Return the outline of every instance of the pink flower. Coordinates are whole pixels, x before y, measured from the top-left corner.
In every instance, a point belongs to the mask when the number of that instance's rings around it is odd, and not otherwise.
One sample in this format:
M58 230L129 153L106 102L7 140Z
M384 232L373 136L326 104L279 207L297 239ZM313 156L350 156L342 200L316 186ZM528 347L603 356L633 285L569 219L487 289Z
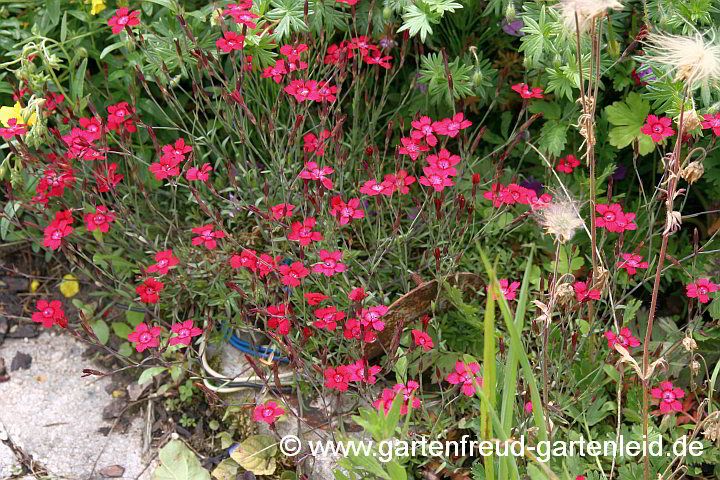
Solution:
M381 331L384 330L385 324L381 319L388 311L388 306L375 306L368 309L362 309L360 313L362 326L366 329L373 329L377 331Z
M643 262L643 257L644 256L630 253L625 253L621 255L625 261L618 261L617 264L618 268L627 270L628 275L633 276L637 271L637 269L647 269L649 265L648 262Z
M161 157L159 162L154 162L148 167L148 171L152 172L157 180L162 180L170 176L178 176L180 172L179 164L183 161L183 156L172 154L165 154Z
M72 233L73 229L70 225L72 222L71 216L69 221L63 218L56 217L44 230L44 238L43 245L54 250L58 249L62 243L62 239Z
M136 325L135 330L128 335L128 340L132 343L136 343L136 351L141 352L148 348L158 347L159 345L157 338L163 331L162 327L157 326L150 328L146 323L140 323Z
M280 47L280 53L287 57L289 61L294 61L299 60L300 54L308 50L308 44L298 44L295 48L291 45L287 44Z
M421 400L413 395L419 388L419 383L411 380L405 384L399 383L394 385L392 389L383 389L382 397L374 402L373 406L378 409L383 408L385 415L387 415L392 408L392 404L395 398L399 393L403 393L403 403L400 410L400 415L406 415L409 409L419 408L421 405Z
M283 79L284 75L288 73L288 69L284 60L280 59L281 60L276 60L275 66L269 66L263 71L262 78L272 78L276 83L280 83Z
M95 212L86 214L84 218L88 232L89 231L97 230L101 232L108 232L110 222L115 222L115 217L114 213L109 212L105 206L97 206Z
M119 33L124 30L125 26L132 27L140 24L140 20L136 17L140 14L140 11L135 11L128 13L129 12L128 8L124 7L123 8L117 9L114 16L109 19L107 24L112 27L112 33L115 34Z
M348 223L353 219L364 218L364 211L358 207L360 206L360 200L356 198L352 199L345 203L340 196L334 196L331 201L331 210L330 214L337 219L340 225L344 225Z
M6 128L0 128L0 136L6 139L9 139L17 135L22 135L27 133L26 124L17 123L17 119L12 118L7 121L9 126Z
M331 133L329 130L326 129L321 133L319 139L314 133L309 133L303 136L303 140L304 144L303 148L305 152L311 153L315 153L315 155L320 156L324 155L325 151L324 146L324 141L331 137Z
M336 368L329 368L324 371L324 386L331 389L335 389L339 391L346 391L348 387L350 372L346 366L340 366Z
M705 120L702 124L702 128L705 129L710 128L715 136L720 136L720 113L713 114L715 115L707 114L703 115Z
M345 318L345 313L341 311L337 311L336 307L330 307L315 309L314 314L318 320L313 322L314 327L331 331L336 330L338 322Z
M515 282L509 283L508 279L497 280L501 288L503 295L506 300L514 300L516 297L516 291L521 284L520 282ZM486 291L490 291L491 285L486 286ZM492 297L496 300L498 298Z
M618 204L605 205L607 204L598 204L596 207L596 212L603 216L596 218L596 223L598 227L605 228L609 231L619 233L628 230L637 230L637 225L632 221L636 218L634 213L624 213L621 206Z
M355 318L351 318L345 322L343 333L344 338L349 339L356 339L361 340L366 343L373 343L376 339L376 333L371 329L369 325L364 325L363 322Z
M192 232L200 236L192 238L192 245L198 245L203 244L207 248L211 250L216 248L217 245L216 238L225 238L225 233L221 231L213 231L213 224L209 224L204 226L192 228Z
M50 328L55 324L63 328L67 328L67 319L65 316L61 301L56 300L49 302L42 300L36 301L36 309L37 311L32 314L32 321L43 324L43 327Z
M412 176L408 176L408 173L404 170L399 170L394 174L390 174L386 175L384 180L383 185L388 184L388 183L393 186L393 190L397 191L402 194L409 194L409 186L415 182L416 178Z
M309 274L309 270L305 268L302 262L295 262L291 265L280 265L277 269L283 276L282 281L285 286L294 287L299 286L301 282L300 279L305 277Z
M301 222L294 222L292 225L292 231L288 236L288 240L298 241L303 246L307 246L314 241L320 241L324 239L324 235L322 233L311 230L316 226L316 220L314 217L310 217Z
M411 131L411 139L418 141L423 140L430 146L434 147L437 143L437 139L432 124L432 119L427 116L422 116L419 120L413 121L411 124L414 130Z
M313 265L313 273L321 273L327 276L331 276L337 273L341 273L345 271L346 267L343 263L340 263L343 257L343 253L339 251L329 252L326 250L320 250L316 253L322 262Z
M428 164L436 174L448 177L457 175L457 171L455 167L461 160L460 156L451 154L448 150L442 149L438 154L434 154L427 157Z
M403 154L409 155L412 160L416 160L421 153L429 151L429 146L423 145L411 138L403 137L401 140L402 146L398 148L398 153Z
M453 138L463 129L470 127L473 123L468 120L464 119L464 115L461 111L450 118L446 118L440 121L433 122L432 126L435 133L449 136Z
M568 156L561 158L557 160L555 168L557 171L570 174L574 168L580 166L580 161L573 155L568 155Z
M386 69L390 69L392 65L391 64L392 56L383 56L381 51L376 48L372 48L369 52L363 59L367 64L373 64L377 65Z
M233 255L230 260L231 267L236 268L245 267L254 272L257 268L257 261L256 251L248 249L244 249L241 255Z
M169 340L169 345L183 344L189 346L192 338L201 335L204 331L200 328L193 326L193 320L186 320L185 322L179 323L174 323L171 328L172 333L178 334Z
M223 37L216 40L216 46L225 53L228 53L233 50L242 50L244 42L244 35L239 35L231 31L227 31L223 33Z
M144 303L153 304L157 303L159 297L158 292L164 290L164 283L155 280L151 278L147 278L143 284L136 287L136 292L139 296L141 301Z
M320 293L313 292L309 292L309 293L304 294L304 297L307 301L309 305L313 306L319 304L320 302L325 300L329 298L329 297Z
M128 102L121 102L117 104L108 106L107 109L109 114L107 120L109 129L114 131L124 127L128 132L132 132L136 131L136 127L132 123L131 117L135 113L135 109L128 104Z
M599 290L592 290L588 291L588 286L586 282L581 282L579 281L573 284L573 288L575 292L577 301L580 302L590 299L599 300L601 297L602 292Z
M279 220L286 217L291 217L293 208L296 206L291 204L286 203L282 203L271 207L272 214L274 219Z
M277 419L279 417L285 413L284 409L277 406L276 402L272 401L269 401L264 404L260 404L254 409L252 417L253 421L261 421L265 422L269 424L273 424Z
M367 366L368 379L365 379L366 372L365 372L367 363L363 360L359 360L354 363L346 366L348 373L349 371L348 380L352 381L364 382L370 384L375 384L377 380L375 375L381 371L383 367L377 366Z
M653 388L651 391L652 397L660 400L660 406L659 410L661 414L666 414L675 411L682 411L683 405L679 399L683 398L685 394L684 390L680 388L673 388L673 384L670 381L660 382L659 388Z
M268 312L271 316L268 320L268 327L276 331L277 334L282 335L286 335L290 332L291 324L290 320L286 316L286 308L284 304L280 304L268 307Z
M414 343L418 346L422 347L424 351L430 351L434 346L432 339L428 334L420 330L413 329L411 332Z
M543 99L543 89L537 88L530 88L527 84L523 83L518 83L510 88L515 91L521 95L521 97L525 99L534 98Z
M204 181L209 181L209 172L213 169L209 163L205 163L199 168L195 167L191 167L186 173L186 179L189 181L193 181L197 180Z
M669 117L663 117L659 118L654 115L648 115L646 122L648 122L642 126L641 132L647 135L651 136L653 142L661 142L666 137L672 136L676 133L670 126L672 121Z
M290 84L284 88L284 91L295 98L297 102L302 102L306 100L311 100L318 101L320 98L317 93L317 82L313 81L293 80Z
M623 327L617 335L610 331L605 332L604 336L608 341L608 348L613 349L616 344L620 345L626 349L639 346L641 343L637 338L633 336L629 328Z
M475 393L475 382L478 386L483 387L483 378L477 375L480 370L480 366L474 362L467 365L459 360L456 364L455 371L450 373L447 378L447 381L452 384L462 384L461 391L467 396L473 396Z
M418 179L418 183L419 183L425 186L432 187L435 191L439 192L443 191L445 187L453 186L454 184L450 178L441 174L436 172L432 167L424 167L423 170L424 175Z
M366 295L363 287L358 287L354 289L349 293L348 298L353 301L359 302L363 300L363 299L367 297L367 295Z
M381 194L389 196L393 193L394 189L394 185L390 182L386 181L378 184L376 180L372 179L365 182L363 186L359 190L360 192L371 196L376 196Z
M686 285L686 296L689 298L697 298L699 302L704 304L710 301L709 293L712 293L718 290L719 286L711 282L706 278L702 278L693 283Z
M147 272L150 273L167 274L170 268L178 264L179 260L173 256L172 248L169 250L156 252L155 257L156 264L151 265L147 268Z
M533 406L531 401L527 401L529 402L525 403L524 408L525 413L529 414L532 413Z
M331 190L333 185L331 180L326 176L334 173L334 169L328 166L323 167L322 169L318 167L316 162L312 161L305 165L306 170L300 171L299 178L310 180L317 180L321 182L326 189Z

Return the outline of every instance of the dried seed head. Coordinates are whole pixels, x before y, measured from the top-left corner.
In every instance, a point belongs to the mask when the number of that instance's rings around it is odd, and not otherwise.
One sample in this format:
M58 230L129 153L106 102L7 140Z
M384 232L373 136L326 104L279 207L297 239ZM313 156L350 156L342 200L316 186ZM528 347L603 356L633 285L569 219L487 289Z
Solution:
M584 222L579 213L579 206L572 199L566 198L561 198L557 197L549 204L541 209L535 210L535 216L539 224L544 228L546 233L554 236L556 241L563 244L571 240L576 231L584 226Z
M711 420L709 417L706 421L705 428L703 434L705 438L713 442L720 442L720 417L716 417Z
M702 177L704 173L704 167L701 162L696 160L691 162L684 168L680 172L680 176L690 184L694 183Z
M572 31L576 31L576 25L583 34L588 28L593 20L600 18L605 15L606 11L610 9L615 10L620 10L625 7L618 0L565 0L558 4L558 5L566 27Z
M648 46L647 59L660 64L668 68L668 74L674 73L676 80L681 80L690 84L697 82L706 82L710 80L720 80L720 45L714 44L714 38L709 40L703 35L699 33L684 36L661 33L650 33L644 43Z
M690 364L690 369L693 375L696 376L699 374L701 365L700 364L698 361L693 360Z
M557 304L561 306L568 304L575 298L574 290L571 283L562 283L557 286L555 291L556 299Z
M686 351L691 352L697 349L697 345L693 338L692 337L688 335L683 339L682 344Z
M683 126L682 131L686 133L696 129L700 126L702 122L702 118L698 114L694 108L689 111L685 111L683 114ZM676 125L680 126L680 115L677 115L674 119Z

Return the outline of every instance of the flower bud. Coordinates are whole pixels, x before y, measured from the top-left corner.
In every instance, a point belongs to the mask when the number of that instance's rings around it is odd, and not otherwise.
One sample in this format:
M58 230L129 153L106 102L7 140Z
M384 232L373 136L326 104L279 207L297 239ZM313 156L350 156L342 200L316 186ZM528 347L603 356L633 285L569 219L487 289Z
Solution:
M516 10L512 1L508 4L508 6L505 12L505 17L509 24L510 23L516 18Z

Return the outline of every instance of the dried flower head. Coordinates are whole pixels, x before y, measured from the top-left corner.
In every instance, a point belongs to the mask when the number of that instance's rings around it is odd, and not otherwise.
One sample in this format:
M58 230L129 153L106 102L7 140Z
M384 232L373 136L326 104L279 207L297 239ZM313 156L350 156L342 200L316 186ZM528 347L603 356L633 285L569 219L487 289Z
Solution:
M557 304L562 306L568 304L575 299L575 292L571 281L569 282L560 283L556 287L555 292Z
M716 417L712 419L708 418L705 424L705 428L703 432L704 437L710 441L715 442L720 442L720 417Z
M554 236L556 241L560 243L566 243L573 237L576 231L584 226L584 222L579 213L579 206L571 199L555 195L553 201L543 208L535 211L535 215L538 223L545 229L545 232Z
M698 114L694 108L690 110L683 113L683 125L682 132L685 133L692 131L701 126L703 120ZM674 122L680 127L680 115L678 114L674 119Z
M576 25L581 33L587 30L592 21L601 17L610 9L615 10L620 10L625 7L618 0L563 0L557 5L563 18L566 27L572 31L576 31Z
M701 32L694 35L673 35L665 33L650 33L644 42L648 47L648 59L669 68L668 74L674 73L675 79L684 81L691 85L697 82L703 82L720 79L720 45L714 44L714 38L708 40Z
M692 373L692 375L696 376L698 375L700 371L701 365L698 361L694 360L690 363L690 369Z
M696 160L691 162L685 167L680 171L680 176L690 184L694 183L702 177L704 173L704 167L701 162Z
M691 336L688 335L683 339L682 344L686 351L691 352L697 349L697 345L695 341Z

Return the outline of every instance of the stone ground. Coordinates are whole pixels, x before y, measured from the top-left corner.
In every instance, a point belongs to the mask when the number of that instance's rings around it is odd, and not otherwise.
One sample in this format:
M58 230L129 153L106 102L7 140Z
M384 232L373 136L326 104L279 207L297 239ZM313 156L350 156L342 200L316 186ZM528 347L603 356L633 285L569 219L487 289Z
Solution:
M10 379L0 384L0 441L0 474L0 479L10 478L18 471L19 457L5 444L10 442L47 470L50 478L94 480L109 477L113 472L104 469L118 465L124 469L123 474L111 478L149 479L152 468L146 468L151 455L143 455L142 419L129 417L130 423L126 433L110 433L108 437L98 430L111 427L114 422L103 420L103 411L114 399L105 389L111 382L110 378L82 377L82 368L93 368L92 362L82 356L86 346L67 335L42 332L38 337L30 339L6 339L0 347L0 358L4 359ZM30 355L33 361L28 368L11 371L12 362L18 352Z

